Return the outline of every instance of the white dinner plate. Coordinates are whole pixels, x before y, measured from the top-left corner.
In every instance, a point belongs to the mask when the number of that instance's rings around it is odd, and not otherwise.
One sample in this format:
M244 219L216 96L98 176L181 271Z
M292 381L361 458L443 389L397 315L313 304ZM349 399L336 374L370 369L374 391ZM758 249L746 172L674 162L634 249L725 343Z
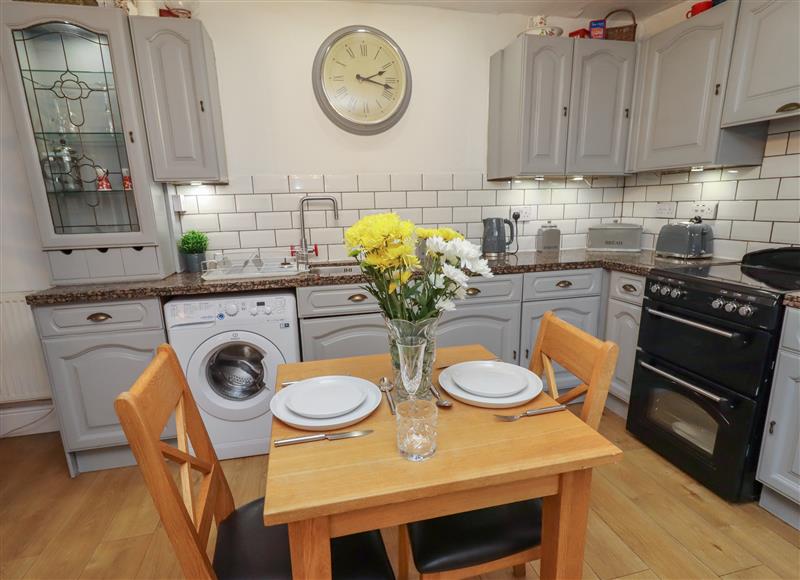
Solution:
M373 383L356 377L337 377L349 379L354 385L358 384L365 394L365 398L363 402L351 411L336 417L321 419L316 419L303 416L293 412L286 404L287 399L292 396L292 391L300 382L283 388L270 400L270 410L275 418L294 428L311 431L326 431L346 427L361 421L371 414L380 404L382 399L382 393Z
M439 376L439 383L444 390L455 399L464 403L480 407L493 408L510 408L525 404L540 394L543 389L543 383L539 377L525 368L508 364L515 370L513 371L526 378L527 384L522 390L510 396L504 397L484 397L470 393L459 387L452 377L453 370L458 366L466 363L459 363L443 370Z
M341 376L326 376L300 381L293 385L290 394L287 398L285 403L289 410L299 415L314 419L324 419L338 417L352 411L364 402L366 395L366 389L358 382L352 381L353 377Z
M497 361L472 361L453 365L450 375L460 389L477 396L494 398L511 396L523 390L528 385L528 377L518 372L520 367Z

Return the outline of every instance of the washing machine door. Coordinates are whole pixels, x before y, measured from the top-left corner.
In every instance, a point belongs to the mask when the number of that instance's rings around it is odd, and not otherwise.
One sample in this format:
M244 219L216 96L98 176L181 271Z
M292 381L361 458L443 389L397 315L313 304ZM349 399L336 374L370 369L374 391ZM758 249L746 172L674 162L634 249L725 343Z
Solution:
M200 408L211 415L227 421L247 421L269 412L269 402L274 393L277 366L285 362L283 355L271 341L260 335L245 331L229 331L212 336L198 346L187 364L186 375L193 394Z

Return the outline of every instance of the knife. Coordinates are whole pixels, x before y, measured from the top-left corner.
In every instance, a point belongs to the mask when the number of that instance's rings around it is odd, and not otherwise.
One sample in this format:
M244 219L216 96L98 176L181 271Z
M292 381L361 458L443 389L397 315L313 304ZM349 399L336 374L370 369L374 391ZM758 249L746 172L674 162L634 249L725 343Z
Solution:
M325 433L281 439L273 441L276 447L294 444L316 441L327 440L332 441L342 439L362 437L373 433L373 430L360 430L341 433L325 434Z

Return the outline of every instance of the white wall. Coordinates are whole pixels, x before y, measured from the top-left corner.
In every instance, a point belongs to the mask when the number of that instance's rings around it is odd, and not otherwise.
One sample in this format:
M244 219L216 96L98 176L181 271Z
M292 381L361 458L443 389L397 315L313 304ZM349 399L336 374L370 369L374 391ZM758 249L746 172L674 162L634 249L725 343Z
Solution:
M19 140L8 100L5 78L0 73L0 292L18 292L44 289L49 286L49 275L45 256L42 252L37 228L28 179L19 154Z
M480 171L485 167L488 99L488 56L510 43L526 25L527 16L478 14L432 8L329 1L319 2L201 2L195 14L204 23L213 39L221 88L227 149L231 176L273 173L340 173L454 171ZM384 31L400 45L410 63L414 88L406 116L393 128L378 136L354 136L336 127L322 113L312 93L311 66L318 47L331 32L351 24L368 24ZM568 31L578 27L577 21L550 19Z

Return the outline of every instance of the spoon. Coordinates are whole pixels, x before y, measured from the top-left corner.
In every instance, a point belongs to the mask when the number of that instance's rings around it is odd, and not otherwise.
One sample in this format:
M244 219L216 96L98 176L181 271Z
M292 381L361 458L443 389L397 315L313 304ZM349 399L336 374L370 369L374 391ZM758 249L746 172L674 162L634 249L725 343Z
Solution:
M432 393L436 399L436 403L437 407L444 408L448 408L452 407L453 403L449 400L443 398L440 393L437 387L431 382L430 388Z
M390 409L392 415L396 415L396 408L394 400L392 396L391 391L393 389L393 385L388 378L384 376L379 381L379 388L386 396Z

